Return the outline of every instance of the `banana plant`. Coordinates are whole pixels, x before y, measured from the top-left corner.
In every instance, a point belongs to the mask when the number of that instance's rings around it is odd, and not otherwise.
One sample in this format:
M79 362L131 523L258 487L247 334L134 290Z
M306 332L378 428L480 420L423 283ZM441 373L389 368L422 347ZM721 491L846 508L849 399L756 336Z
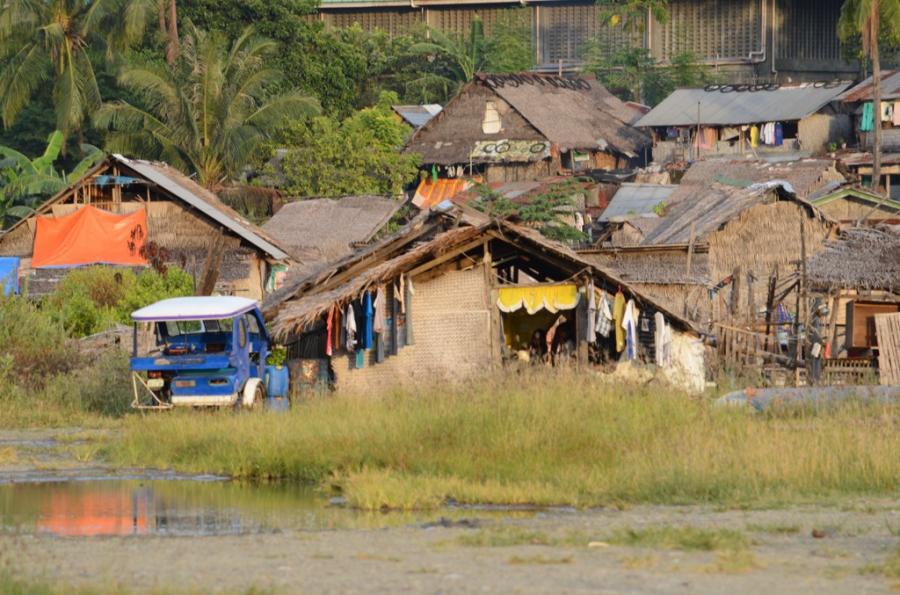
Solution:
M32 159L10 147L0 146L0 227L9 222L29 215L40 201L60 191L74 181L81 178L85 173L104 158L104 153L92 145L85 144L81 146L84 157L70 172L58 172L52 165L59 158L65 137L61 131L55 131L49 135L47 147L41 156Z

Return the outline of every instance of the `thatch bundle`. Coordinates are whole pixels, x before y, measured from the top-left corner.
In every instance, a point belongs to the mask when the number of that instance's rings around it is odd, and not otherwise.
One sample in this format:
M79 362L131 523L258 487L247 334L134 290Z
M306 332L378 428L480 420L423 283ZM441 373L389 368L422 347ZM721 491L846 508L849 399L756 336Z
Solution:
M829 241L822 252L810 260L808 268L809 283L812 288L831 291L837 289L884 290L900 294L900 226L882 226L877 228L853 228L845 231L838 240Z

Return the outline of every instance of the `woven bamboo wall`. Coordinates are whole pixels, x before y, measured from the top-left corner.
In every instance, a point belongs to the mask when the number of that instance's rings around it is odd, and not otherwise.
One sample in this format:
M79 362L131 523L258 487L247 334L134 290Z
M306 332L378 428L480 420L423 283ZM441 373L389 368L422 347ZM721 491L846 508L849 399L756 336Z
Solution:
M806 254L808 259L823 249L823 243L829 232L829 227L824 221L810 217L805 209L794 203L785 200L773 203L757 205L747 210L720 230L711 234L709 238L709 262L711 281L715 283L733 273L735 267L742 266L738 307L740 315L746 316L748 298L746 275L749 271L757 278L753 285L754 309L762 309L766 304L768 278L775 265L779 264L779 275L783 276L795 271L795 264L801 256L800 222L803 221L806 240Z
M398 354L387 358L381 363L374 363L374 352L369 352L365 368L352 369L350 356L343 355L332 358L338 390L372 392L398 385L425 384L462 378L487 367L490 363L489 309L483 268L479 266L466 271L452 271L431 280L416 284L412 304L412 319L415 344L401 348Z
M654 300L672 312L683 315L695 322L702 324L708 322L711 312L711 305L706 288L701 285L695 284L653 283L631 283L634 290Z

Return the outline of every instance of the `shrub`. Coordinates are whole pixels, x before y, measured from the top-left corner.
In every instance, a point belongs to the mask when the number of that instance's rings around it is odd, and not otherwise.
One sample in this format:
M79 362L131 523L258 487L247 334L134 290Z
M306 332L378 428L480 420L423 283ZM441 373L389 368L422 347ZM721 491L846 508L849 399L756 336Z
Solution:
M51 375L67 371L76 363L77 354L67 340L64 328L52 317L23 297L0 297L0 345L3 345L4 359L0 366L3 374L14 381L27 382L40 385Z
M82 337L106 330L117 323L129 324L132 311L164 298L193 294L193 279L188 273L176 267L169 267L164 275L152 269L145 269L138 273L129 269L94 266L74 270L65 277L54 292L45 300L45 307L54 319L60 323L70 337Z

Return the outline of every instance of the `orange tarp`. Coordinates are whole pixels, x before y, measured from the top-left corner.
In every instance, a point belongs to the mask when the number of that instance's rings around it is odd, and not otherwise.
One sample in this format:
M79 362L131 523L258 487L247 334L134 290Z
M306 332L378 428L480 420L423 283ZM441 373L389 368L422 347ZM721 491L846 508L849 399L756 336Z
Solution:
M443 201L449 199L471 188L476 183L481 183L481 178L477 176L471 179L461 178L442 179L433 180L430 178L423 179L418 186L412 202L416 206L421 209L432 208Z
M127 215L119 215L87 205L68 215L60 217L38 216L35 236L32 267L67 267L90 264L146 265L148 261L140 254L147 235L147 225L146 208Z

